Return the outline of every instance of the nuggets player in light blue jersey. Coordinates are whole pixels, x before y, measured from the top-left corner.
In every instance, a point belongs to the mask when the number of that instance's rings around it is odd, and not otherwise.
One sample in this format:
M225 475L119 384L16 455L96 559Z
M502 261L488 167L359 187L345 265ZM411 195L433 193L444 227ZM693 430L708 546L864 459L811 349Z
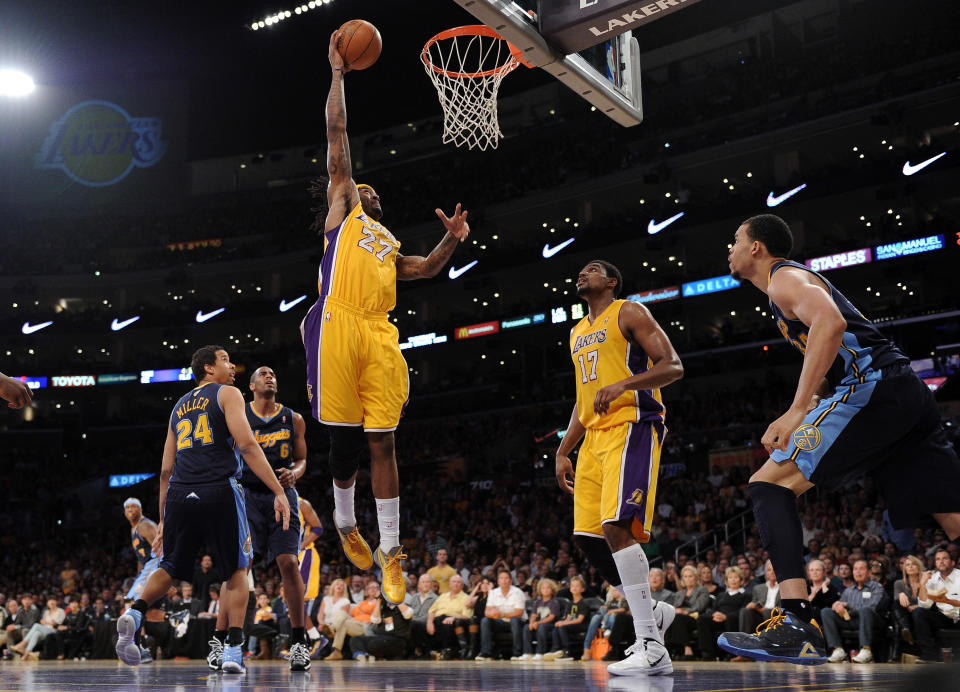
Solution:
M751 478L748 487L763 545L767 549L779 582L783 612L776 613L757 634L725 633L717 643L730 653L756 659L808 664L826 663L826 642L809 601L804 573L802 528L795 498L815 485L832 490L842 489L862 475L871 476L884 499L892 525L899 530L936 520L952 540L960 538L960 461L946 437L935 399L911 368L908 358L829 281L804 265L789 260L794 240L788 224L777 215L763 214L745 220L736 231L727 257L732 277L748 281L768 296L770 308L784 338L803 355L803 364L791 407L768 427L761 441L771 456Z
M382 591L385 599L395 604L403 601L405 590L401 562L404 556L399 541L399 486L393 436L408 397L408 369L399 349L398 332L387 316L396 303L396 281L434 277L451 257L456 246L470 235L467 214L458 203L453 217L446 217L439 208L435 211L448 232L427 257L399 254L400 242L381 224L383 213L380 197L370 185L358 185L353 179L346 120L344 77L347 69L336 47L339 31L331 36L328 55L333 74L326 108L328 155L327 209L323 220L324 250L318 283L319 297L300 326L306 352L308 395L314 417L329 427L331 438L330 464L334 481L335 525L348 558L359 569L370 569L375 557L358 530L354 509L354 483L365 435L370 450L372 483L381 538L375 560L383 572Z
M159 560L152 548L152 544L156 537L157 529L157 524L142 514L142 504L138 498L130 497L125 500L123 506L124 514L131 526L131 541L133 550L138 562L138 575L125 596L125 601L132 601L138 599L148 579L153 572L159 565ZM147 663L152 661L152 657L148 649L141 647L141 663Z

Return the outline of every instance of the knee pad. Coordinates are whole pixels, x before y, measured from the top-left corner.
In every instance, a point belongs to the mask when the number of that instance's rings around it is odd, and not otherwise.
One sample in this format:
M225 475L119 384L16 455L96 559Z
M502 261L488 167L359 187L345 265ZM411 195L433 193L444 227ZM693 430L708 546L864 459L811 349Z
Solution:
M805 578L803 556L802 524L798 513L796 495L790 490L778 485L765 482L751 482L748 486L748 493L751 498L762 544L768 552L778 580L782 582L788 579Z
M622 585L622 580L610 549L605 539L593 536L575 535L573 540L587 558L590 564L597 568L601 575L613 586Z
M330 443L329 464L334 480L348 480L357 472L359 457L364 447L365 439L362 427L356 426L330 426Z

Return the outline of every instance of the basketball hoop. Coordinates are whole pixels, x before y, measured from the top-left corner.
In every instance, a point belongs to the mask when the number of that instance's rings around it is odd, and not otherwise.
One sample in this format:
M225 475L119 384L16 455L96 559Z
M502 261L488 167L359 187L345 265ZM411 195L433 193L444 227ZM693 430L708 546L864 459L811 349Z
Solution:
M499 127L497 113L497 96L501 81L522 63L531 68L519 49L509 43L487 25L468 25L454 28L438 33L426 43L421 54L421 59L438 95L444 114L443 142L478 149L496 148L502 135Z

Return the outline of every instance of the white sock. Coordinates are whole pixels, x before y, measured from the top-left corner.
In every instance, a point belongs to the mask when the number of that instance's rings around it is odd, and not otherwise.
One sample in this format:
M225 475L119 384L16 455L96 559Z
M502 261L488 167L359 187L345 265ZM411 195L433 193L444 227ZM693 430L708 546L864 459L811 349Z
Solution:
M647 559L640 544L635 544L612 554L623 582L623 593L629 605L634 621L635 632L638 639L651 637L662 644L662 639L653 617L653 602L650 594L649 579L649 569Z
M313 627L306 631L308 636L311 640L316 640L320 638L320 634L316 627Z
M337 527L354 526L357 524L354 510L354 499L355 483L348 488L340 488L334 482L333 486L335 506L334 515L334 522Z
M380 536L380 548L384 554L394 547L399 546L399 522L400 518L399 507L399 497L388 499L376 499L377 514Z

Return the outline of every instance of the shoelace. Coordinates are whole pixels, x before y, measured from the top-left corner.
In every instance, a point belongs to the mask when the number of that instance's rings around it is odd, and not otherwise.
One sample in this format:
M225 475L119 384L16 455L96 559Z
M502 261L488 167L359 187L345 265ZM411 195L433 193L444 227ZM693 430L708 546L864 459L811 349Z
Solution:
M289 653L290 659L299 662L305 662L309 660L309 652L306 645L298 643L292 645Z
M218 656L216 657L222 656L223 650L223 645L219 640L215 639L211 639L208 643L211 648L211 653L207 656Z
M630 655L643 652L644 648L642 641L637 641L625 650L625 657L629 657Z
M776 628L785 622L787 617L784 613L781 608L774 608L771 612L771 617L756 627L756 635Z
M358 529L355 527L346 537L348 542L354 547L358 547L361 542L361 538Z
M399 563L399 561L407 558L407 554L403 553L402 551L398 550L395 554L391 555L387 554L387 561L384 567L385 569Z

